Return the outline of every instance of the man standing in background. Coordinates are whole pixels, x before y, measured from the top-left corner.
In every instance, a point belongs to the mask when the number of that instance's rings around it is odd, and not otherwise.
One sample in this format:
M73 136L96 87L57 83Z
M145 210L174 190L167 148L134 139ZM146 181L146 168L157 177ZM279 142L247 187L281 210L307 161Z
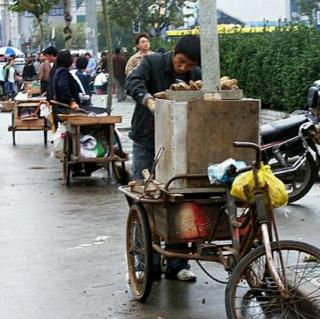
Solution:
M134 69L140 64L144 56L153 53L150 49L150 45L149 36L147 33L140 33L142 34L138 34L135 38L135 44L138 50L139 51L132 56L131 56L126 66L125 70L126 76L130 75L133 70Z
M48 91L50 78L50 74L52 74L53 73L52 68L54 64L57 54L57 50L53 47L47 47L40 55L40 62L41 62L39 71L38 78L40 81L41 90L41 94L42 94ZM49 100L53 97L48 97L48 101Z
M116 48L115 50L115 54L113 56L113 64L114 78L115 86L117 101L120 102L125 100L126 99L125 86L125 82L126 78L125 71L126 63L125 59L122 54L120 48Z

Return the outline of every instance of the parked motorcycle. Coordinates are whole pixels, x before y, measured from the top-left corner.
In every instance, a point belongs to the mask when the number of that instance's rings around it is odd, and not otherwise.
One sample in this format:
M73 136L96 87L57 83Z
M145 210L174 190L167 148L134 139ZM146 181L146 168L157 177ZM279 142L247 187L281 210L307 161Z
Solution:
M262 125L261 130L261 140L263 152L263 160L270 165L274 174L284 182L287 188L289 196L289 203L292 203L300 199L307 194L317 179L320 165L320 156L317 147L319 144L318 136L319 132L319 120L317 113L319 88L314 86L309 89L308 99L308 103L309 110L299 110L294 112L288 118L276 121L270 124Z

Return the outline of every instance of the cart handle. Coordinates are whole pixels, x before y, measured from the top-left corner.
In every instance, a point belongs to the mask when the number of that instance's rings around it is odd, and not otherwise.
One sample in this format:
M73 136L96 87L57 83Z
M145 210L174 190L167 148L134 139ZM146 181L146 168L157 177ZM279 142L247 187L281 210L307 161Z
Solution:
M180 175L176 175L169 179L167 183L165 185L165 190L168 191L170 184L172 184L175 180L182 179L199 179L208 178L208 175L206 174L178 174Z
M65 103L59 102L54 100L50 100L50 103L53 104L57 105L70 109L72 109L70 105ZM79 108L76 110L73 111L79 111L86 114L93 116L97 115L93 112L90 112L82 108Z
M261 156L261 149L259 145L255 143L251 142L234 141L233 144L234 147L245 148L250 148L255 150L256 152L256 160L254 164L254 166L258 169L260 168Z

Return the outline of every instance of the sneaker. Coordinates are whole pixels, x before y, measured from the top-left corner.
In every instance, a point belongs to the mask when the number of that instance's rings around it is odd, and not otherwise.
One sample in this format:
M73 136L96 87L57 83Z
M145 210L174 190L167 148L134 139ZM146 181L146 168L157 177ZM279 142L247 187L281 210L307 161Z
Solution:
M197 278L195 274L191 271L187 269L183 269L179 271L176 276L176 279L182 281L191 282L196 281Z

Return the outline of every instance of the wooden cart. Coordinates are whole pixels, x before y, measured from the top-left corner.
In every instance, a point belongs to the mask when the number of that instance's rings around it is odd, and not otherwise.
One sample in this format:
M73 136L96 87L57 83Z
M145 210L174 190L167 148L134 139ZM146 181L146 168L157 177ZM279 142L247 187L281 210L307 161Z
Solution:
M59 114L60 120L65 123L67 130L64 140L64 147L62 160L63 164L63 181L65 185L70 185L70 180L71 166L75 164L86 164L88 163L105 165L111 163L119 162L123 163L128 159L127 154L115 147L119 141L114 139L115 133L115 123L121 123L123 117L119 116L114 116L90 117L86 115L64 114ZM81 155L80 142L81 136L90 129L98 129L102 131L107 141L107 145L108 151L103 157L87 158Z
M47 122L47 119L39 116L39 104L40 98L31 98L26 100L16 101L13 109L11 113L12 115L12 123L7 130L12 132L13 141L13 145L17 144L16 143L15 138L15 131L43 131L44 137L44 144L47 145L47 131L50 129ZM30 116L26 116L27 112Z

